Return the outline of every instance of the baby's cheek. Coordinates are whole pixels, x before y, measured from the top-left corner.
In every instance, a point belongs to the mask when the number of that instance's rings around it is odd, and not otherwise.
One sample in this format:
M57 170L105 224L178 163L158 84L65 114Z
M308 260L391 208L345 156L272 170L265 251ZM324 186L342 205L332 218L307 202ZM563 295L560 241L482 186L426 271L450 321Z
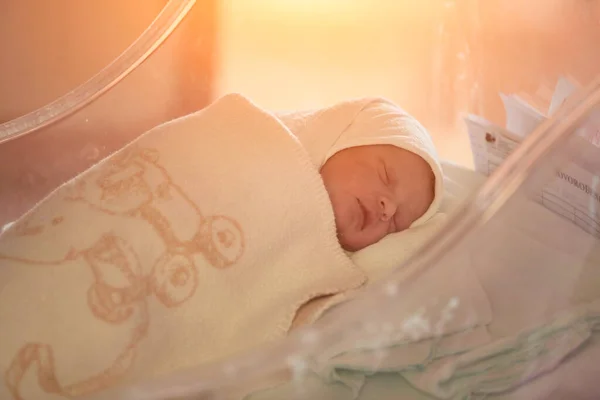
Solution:
M405 209L403 209L398 211L397 215L395 216L394 231L391 233L399 232L403 231L409 228L412 223L419 217L410 215L415 213L409 212Z
M414 199L411 204L410 207L411 212L410 213L409 218L406 218L405 225L405 230L414 222L422 216L427 212L430 206L433 201L433 196L422 196Z
M388 225L386 234L390 234L399 231L399 225L396 218L392 219L391 219L389 224Z

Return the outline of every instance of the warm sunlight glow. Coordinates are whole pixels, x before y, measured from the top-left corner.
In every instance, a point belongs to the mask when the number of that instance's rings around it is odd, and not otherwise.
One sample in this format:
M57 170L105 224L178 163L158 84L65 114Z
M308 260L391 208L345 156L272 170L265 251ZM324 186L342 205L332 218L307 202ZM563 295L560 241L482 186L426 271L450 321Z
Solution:
M220 29L220 63L218 93L243 92L266 108L277 109L313 108L356 96L382 95L397 102L424 122L434 135L442 156L466 164L470 158L469 142L459 113L472 105L496 122L502 120L504 113L497 91L524 92L539 89L540 71L545 71L546 79L553 82L559 72L567 70L590 76L597 71L599 53L589 50L597 47L598 29L591 10L597 2L558 0L531 0L526 2L515 0L224 0Z
M259 0L255 1L249 1L256 7L266 9L290 11L303 12L343 11L342 10L362 8L369 6L369 2L364 0Z
M221 67L218 86L219 94L234 91L245 93L261 105L271 109L292 109L321 107L345 99L359 96L380 95L391 98L421 119L433 114L451 116L455 108L448 98L461 100L459 96L447 91L452 83L441 78L449 75L441 69L435 55L443 41L438 29L450 0L224 0L221 29ZM448 154L455 160L468 160L468 144L466 134L458 141L447 124L454 123L446 116L443 139L450 143L440 143L444 157Z
M442 0L428 1L402 0L224 0L225 8L246 15L259 15L263 18L275 17L293 21L316 18L333 23L339 23L345 21L352 21L358 24L362 20L398 18L398 15L404 15L404 18L421 18L425 14L429 14L433 11L438 10Z

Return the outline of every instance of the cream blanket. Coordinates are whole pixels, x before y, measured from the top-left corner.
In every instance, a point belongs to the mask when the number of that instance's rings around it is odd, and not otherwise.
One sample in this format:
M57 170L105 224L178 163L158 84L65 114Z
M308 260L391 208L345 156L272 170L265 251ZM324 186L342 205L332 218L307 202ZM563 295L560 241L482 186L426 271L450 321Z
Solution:
M215 360L285 335L300 307L313 298L357 288L366 281L365 273L356 268L337 243L332 209L317 169L298 140L276 119L238 95L228 95L202 111L158 127L56 191L0 235L0 362L2 399L33 399L66 398L92 393L114 385L153 376ZM309 311L316 316L328 306L325 301Z

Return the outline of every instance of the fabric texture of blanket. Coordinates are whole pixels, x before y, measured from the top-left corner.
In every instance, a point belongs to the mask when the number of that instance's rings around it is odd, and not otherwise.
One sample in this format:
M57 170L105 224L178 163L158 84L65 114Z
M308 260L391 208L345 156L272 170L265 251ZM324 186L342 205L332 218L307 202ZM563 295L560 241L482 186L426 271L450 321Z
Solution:
M299 141L278 120L239 95L228 95L204 110L153 129L122 150L60 188L0 235L0 369L3 378L0 384L0 399L30 399L67 398L91 393L119 383L146 378L218 359L286 335L299 308L317 296L334 295L364 285L367 276L353 264L337 243L333 213L319 173ZM326 303L312 310L317 315Z
M148 378L220 359L286 335L291 328L313 322L332 306L350 298L352 293L398 266L417 249L446 221L440 212L444 181L432 141L420 123L385 99L358 99L317 111L271 115L239 95L227 95L204 110L153 129L122 150L60 188L0 234L0 367L4 378L0 384L0 399L60 399L97 392L110 386ZM353 255L343 251L337 241L332 208L318 171L330 156L348 147L389 143L421 155L430 165L436 178L435 199L427 212L413 226Z

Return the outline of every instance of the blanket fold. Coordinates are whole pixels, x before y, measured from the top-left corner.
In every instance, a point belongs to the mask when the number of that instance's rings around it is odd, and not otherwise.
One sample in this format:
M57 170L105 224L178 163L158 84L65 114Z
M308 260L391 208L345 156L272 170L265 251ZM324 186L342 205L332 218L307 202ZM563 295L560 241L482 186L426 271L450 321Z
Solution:
M313 298L340 293L361 286L366 278L342 250L336 239L333 212L318 172L302 145L278 120L239 95L227 95L204 110L160 126L60 188L0 235L0 324L3 338L0 342L0 398L20 400L68 398L95 392L121 382L146 378L213 361L286 335L298 310ZM319 313L328 306L326 302L312 312Z

